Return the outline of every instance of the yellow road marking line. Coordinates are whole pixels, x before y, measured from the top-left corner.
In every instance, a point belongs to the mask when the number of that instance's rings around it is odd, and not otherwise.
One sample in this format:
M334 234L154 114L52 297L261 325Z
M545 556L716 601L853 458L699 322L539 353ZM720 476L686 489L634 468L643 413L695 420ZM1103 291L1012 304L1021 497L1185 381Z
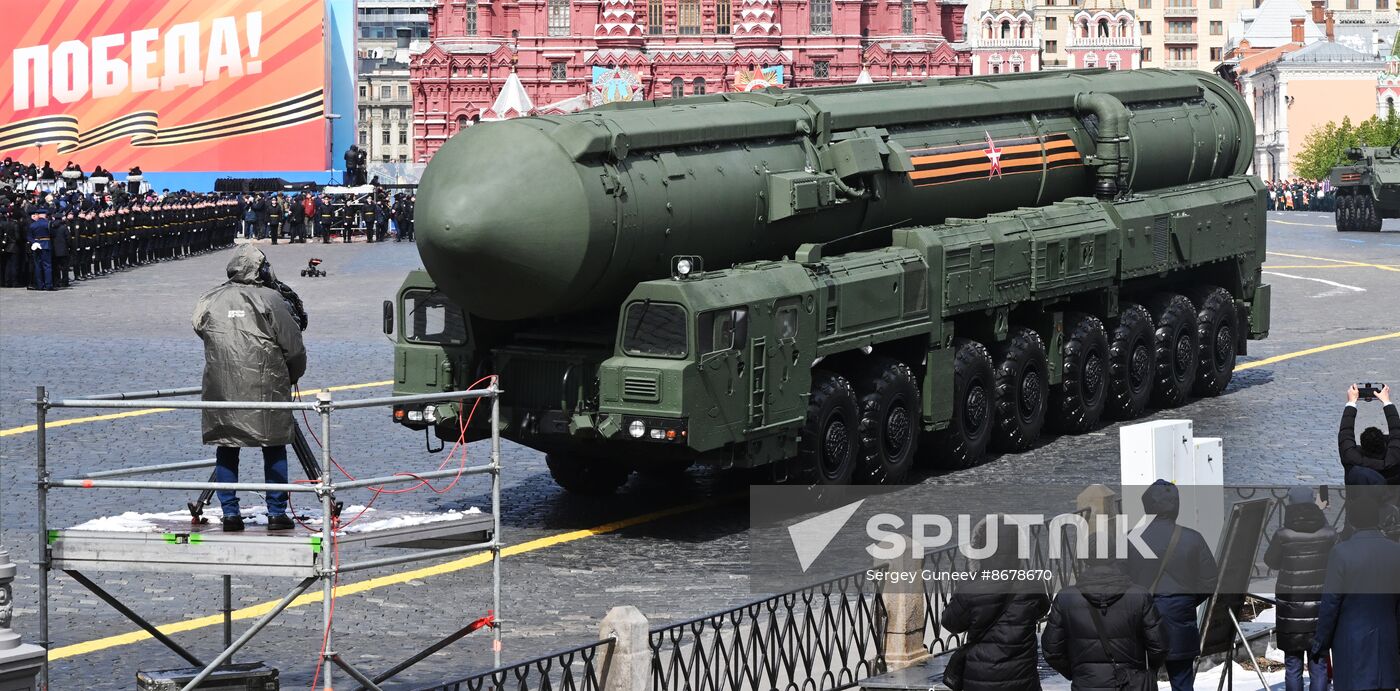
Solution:
M588 528L551 535L502 548L501 557L514 556L613 532L723 503L739 496L735 494L644 514ZM335 591L335 597L342 597L421 579L455 572L492 562L488 551L438 564L341 585ZM153 638L146 631L133 631L52 649L49 654L50 661L79 656ZM158 630L167 635L222 625L224 615L218 614L157 626ZM233 620L257 619L272 610L277 601L269 601L232 611ZM304 594L293 600L289 608L322 602L322 593L317 591Z
M1400 338L1400 331L1391 333L1321 346L1290 353L1282 354L1243 363L1237 364L1235 370L1240 371L1319 353L1336 349L1396 338Z
M1315 261L1334 262L1332 263L1364 267L1376 268L1388 271L1400 272L1400 268L1379 264L1312 256L1269 251L1267 254L1278 256Z
M130 409L123 412L82 417L47 420L46 427L51 428L94 422L127 418L172 411L172 408ZM356 384L334 386L317 389L305 390L301 392L303 396L313 396L323 391L331 392L385 386L392 384L391 380ZM18 427L0 430L0 437L29 433L37 431L37 425L26 425Z

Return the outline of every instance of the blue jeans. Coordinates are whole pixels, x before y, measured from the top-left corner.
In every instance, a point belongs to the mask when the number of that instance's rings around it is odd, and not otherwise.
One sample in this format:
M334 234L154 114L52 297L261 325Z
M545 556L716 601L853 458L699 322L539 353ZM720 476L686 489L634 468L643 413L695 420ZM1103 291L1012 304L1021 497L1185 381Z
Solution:
M267 483L283 484L288 483L287 451L285 445L262 447L264 462L264 476ZM238 482L238 474L240 447L225 447L221 446L216 449L215 481L222 483ZM266 494L268 516L286 515L288 503L288 496L286 492L270 491ZM217 494L225 517L240 515L238 498L235 491L219 490Z
M1194 687L1194 680L1196 675L1195 658L1179 660L1169 660L1164 664L1169 677L1172 691L1192 691Z
M1285 691L1303 691L1304 687L1303 682L1304 664L1305 654L1308 658L1307 663L1308 687L1309 691L1327 691L1329 682L1328 668L1326 658L1315 658L1303 651L1289 652L1285 651Z
M49 290L53 288L52 271L52 253L51 249L41 249L33 252L34 276L35 287L42 290Z

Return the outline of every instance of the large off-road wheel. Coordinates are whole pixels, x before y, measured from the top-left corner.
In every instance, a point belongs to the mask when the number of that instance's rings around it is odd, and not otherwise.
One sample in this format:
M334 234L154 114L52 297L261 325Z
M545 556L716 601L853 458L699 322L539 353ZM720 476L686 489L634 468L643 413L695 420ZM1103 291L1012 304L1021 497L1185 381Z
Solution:
M1356 225L1358 230L1365 232L1377 232L1381 231L1382 220L1376 206L1375 199L1369 194L1361 194L1356 197L1358 204L1357 220Z
M935 464L946 468L961 469L976 466L984 460L994 429L993 406L995 399L995 381L991 356L986 348L979 342L963 338L955 338L953 344L954 351L953 382L953 407L951 420L948 427L937 434L937 443L929 446L940 450Z
M631 472L620 464L607 460L560 454L546 454L545 461L552 477L559 486L570 492L583 495L596 496L609 495L626 483Z
M1100 422L1105 411L1108 397L1109 344L1101 321L1094 316L1081 314L1066 315L1066 336L1063 348L1063 372L1062 383L1055 391L1052 399L1051 422L1057 430L1070 433L1083 433L1095 428Z
M1148 304L1156 325L1154 341L1156 366L1152 396L1153 404L1164 408L1180 406L1186 402L1194 385L1199 357L1199 344L1196 309L1189 299L1179 294L1164 293L1155 295Z
M813 374L812 388L806 417L798 446L797 475L794 480L808 484L839 485L851 483L857 467L858 435L859 417L854 389L846 378L828 371L816 370Z
M1353 195L1347 194L1338 194L1336 201L1335 218L1336 230L1339 232L1349 232L1352 230L1351 225L1351 215Z
M1042 339L1035 331L1022 327L1013 327L1007 340L997 344L994 353L996 393L995 411L996 433L993 438L994 446L1003 451L1021 451L1031 448L1040 437L1045 421L1050 392L1046 351Z
M1197 329L1199 345L1199 357L1193 393L1198 396L1217 396L1224 392L1231 380L1236 362L1236 344L1238 336L1238 315L1232 295L1226 289L1205 287L1194 296L1194 303L1198 305L1197 320Z
M870 484L897 484L905 480L913 465L920 431L921 408L918 383L911 369L905 364L891 358L875 357L864 363L856 382L857 404L859 415L859 449L857 479Z
M1151 399L1156 366L1155 329L1151 315L1142 305L1124 302L1112 331L1109 349L1109 394L1106 412L1115 419L1124 420L1135 419L1144 413Z

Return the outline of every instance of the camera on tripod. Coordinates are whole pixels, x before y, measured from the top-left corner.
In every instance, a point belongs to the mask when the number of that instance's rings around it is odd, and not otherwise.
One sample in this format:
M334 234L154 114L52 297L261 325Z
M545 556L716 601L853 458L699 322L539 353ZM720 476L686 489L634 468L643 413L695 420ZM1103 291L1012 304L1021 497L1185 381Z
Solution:
M309 259L307 267L301 270L300 275L304 277L323 277L327 275L327 272L319 268L323 261L317 257Z

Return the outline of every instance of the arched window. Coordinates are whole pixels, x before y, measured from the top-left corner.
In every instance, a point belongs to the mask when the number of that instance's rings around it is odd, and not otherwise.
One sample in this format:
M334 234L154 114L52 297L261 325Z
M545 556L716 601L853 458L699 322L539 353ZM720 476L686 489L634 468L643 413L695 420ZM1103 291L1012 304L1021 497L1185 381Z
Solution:
M1003 20L1001 24L1001 31L1000 38L1006 39L1011 37L1011 22L1008 20Z
M1096 54L1092 53L1085 54L1084 61L1085 67L1090 67L1088 68L1096 67L1098 62L1098 58Z
M1098 22L1098 36L1102 38L1106 38L1110 36L1109 27L1109 23L1107 19L1100 19Z
M914 33L914 25L913 0L901 0L901 33L908 35Z
M676 77L671 80L671 98L681 98L684 94L684 80L680 77Z
M692 83L692 95L704 95L706 92L706 83L704 77L696 77Z
M477 35L478 27L478 0L467 0L465 18L465 33L468 37Z
M1084 19L1079 22L1080 34L1082 38L1088 38L1090 35L1089 30L1088 19Z
M810 28L812 34L830 34L832 31L832 0L811 0L810 7L811 11L810 18Z
M984 38L991 39L995 38L993 21L989 18L984 21Z
M732 13L731 4L730 0L716 0L716 33L723 35L731 33Z
M1026 34L1027 24L1025 20L1018 21L1017 32L1017 38L1023 39L1026 38Z
M1128 38L1132 36L1129 22L1125 17L1124 19L1120 20L1119 27L1119 34L1121 37Z
M548 36L567 36L570 32L570 11L569 0L548 0L547 8L548 16Z
M456 119L456 128L459 132L465 129L468 125L468 118L464 115L459 115Z
M683 35L696 35L700 33L701 23L700 0L679 0L678 6L679 12L679 33Z

